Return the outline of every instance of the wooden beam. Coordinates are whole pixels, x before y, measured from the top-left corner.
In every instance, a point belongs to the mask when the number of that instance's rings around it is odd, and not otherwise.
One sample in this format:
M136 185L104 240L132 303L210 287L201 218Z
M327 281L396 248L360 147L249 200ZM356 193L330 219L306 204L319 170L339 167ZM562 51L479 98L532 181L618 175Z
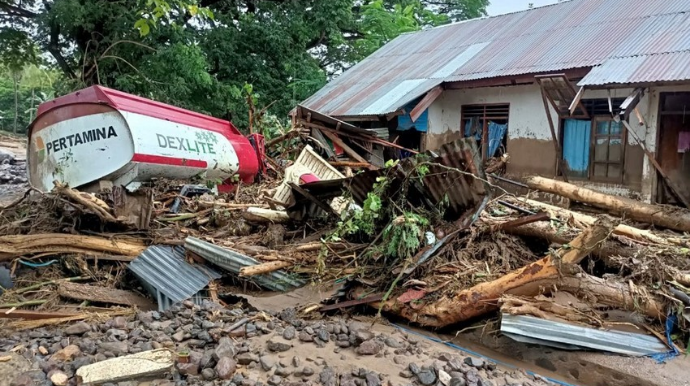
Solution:
M151 301L130 291L116 289L84 284L66 282L59 284L57 292L61 297L79 300L91 301L101 303L115 304L136 307L143 310L147 310L156 309Z
M361 163L367 163L371 166L367 167L372 170L378 169L372 165L364 158L360 155L353 149L342 141L338 136L329 130L322 130L322 133L332 141L339 146L352 158Z
M542 72L515 76L507 76L484 79L466 81L450 82L444 83L444 89L460 89L475 88L488 87L509 86L523 84L535 84L535 75L547 75L553 72ZM591 67L561 71L566 75L568 79L576 80L583 78L587 73L591 71Z
M411 122L415 122L427 108L441 95L443 91L443 86L439 85L430 90L418 104L414 107L410 113Z
M46 319L61 318L72 317L80 315L79 313L59 312L54 312L34 311L14 309L0 309L0 319L20 319L35 320Z
M544 107L552 137L552 141L554 145L557 158L557 168L561 171L564 181L568 182L567 171L563 161L562 150L557 137L552 116L547 99L545 91L544 92L543 87L541 93Z
M572 116L574 112L577 108L579 105L581 100L584 93L584 87L580 87L580 88L572 102L569 108L570 114Z

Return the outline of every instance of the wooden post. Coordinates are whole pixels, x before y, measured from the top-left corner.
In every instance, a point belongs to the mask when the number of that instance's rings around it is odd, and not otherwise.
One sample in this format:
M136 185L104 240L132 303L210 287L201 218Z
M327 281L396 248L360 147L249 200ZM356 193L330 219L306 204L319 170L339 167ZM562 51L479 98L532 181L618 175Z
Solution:
M564 164L563 160L562 151L556 132L555 127L547 99L545 92L544 93L543 87L541 91L543 103L548 121L557 158L557 167L560 171L563 177L564 181L568 182L567 171Z

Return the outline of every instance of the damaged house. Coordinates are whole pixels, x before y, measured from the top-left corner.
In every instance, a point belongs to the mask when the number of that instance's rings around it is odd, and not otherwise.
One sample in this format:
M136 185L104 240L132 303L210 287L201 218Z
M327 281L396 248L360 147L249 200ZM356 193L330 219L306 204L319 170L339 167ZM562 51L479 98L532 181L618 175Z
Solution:
M484 159L509 153L508 175L516 178L533 174L559 178L607 193L632 197L659 203L688 203L686 182L690 177L690 0L572 0L521 12L463 22L399 36L330 83L302 104L306 108L367 128L388 128L389 140L403 146L420 150L433 150L450 141L463 137L476 137L481 146Z

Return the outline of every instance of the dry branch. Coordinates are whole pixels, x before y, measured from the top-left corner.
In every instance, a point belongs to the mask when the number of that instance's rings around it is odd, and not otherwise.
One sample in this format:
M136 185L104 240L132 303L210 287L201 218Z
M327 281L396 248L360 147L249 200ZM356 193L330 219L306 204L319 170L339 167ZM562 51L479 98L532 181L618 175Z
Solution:
M400 304L395 301L390 301L383 303L383 309L400 315L414 322L427 326L442 327L468 320L494 310L498 308L497 301L505 293L528 296L538 295L540 289L556 282L560 274L560 268L578 263L607 238L614 225L603 219L586 230L569 244L550 255L492 281L479 284L471 288L462 290L451 297L444 297L432 303L425 305L418 309L412 308L405 304Z
M32 235L20 235L0 236L0 261L4 261L23 256L42 253L67 254L75 253L80 254L101 254L103 253L130 256L138 256L145 248L144 244L140 241L136 240L117 239L110 239L94 236L89 236L62 234L34 234Z
M572 200L588 204L608 211L616 215L651 224L684 232L690 232L690 210L678 208L670 208L648 204L618 196L613 196L597 192L560 181L535 176L527 178L526 183L530 188L563 196Z
M66 197L72 201L81 205L95 214L104 221L108 222L117 223L118 221L110 211L109 207L106 203L92 195L75 190L70 188L66 185L57 181L54 181L55 188L54 191L58 194Z

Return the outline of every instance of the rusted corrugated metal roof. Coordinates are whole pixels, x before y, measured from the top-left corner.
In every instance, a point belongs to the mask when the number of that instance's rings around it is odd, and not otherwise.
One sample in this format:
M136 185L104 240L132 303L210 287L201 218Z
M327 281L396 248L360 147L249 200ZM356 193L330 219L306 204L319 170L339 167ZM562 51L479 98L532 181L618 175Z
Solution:
M583 86L593 86L600 85L680 81L690 79L690 50L681 52L625 57L609 59L599 66L592 69L577 85Z
M422 183L412 183L407 188L407 197L410 203L422 205L434 210L444 205L446 218L450 220L456 220L469 211L475 209L489 192L476 141L471 138L464 138L444 145L434 154L429 152L424 156L418 156L405 159L396 167L364 171L352 177L335 180L317 181L300 186L319 199L329 199L340 195L344 188L350 191L355 202L362 205L380 177L387 175L389 182L385 195L392 199L403 192L403 182L409 179L415 169L424 163L428 166L428 172L422 177Z
M505 76L594 67L614 58L677 52L690 50L690 0L572 0L556 4L505 15L468 21L400 36L389 43L330 83L302 104L325 114L339 117L386 114L395 111L442 82L464 81ZM668 71L658 68L657 73Z

